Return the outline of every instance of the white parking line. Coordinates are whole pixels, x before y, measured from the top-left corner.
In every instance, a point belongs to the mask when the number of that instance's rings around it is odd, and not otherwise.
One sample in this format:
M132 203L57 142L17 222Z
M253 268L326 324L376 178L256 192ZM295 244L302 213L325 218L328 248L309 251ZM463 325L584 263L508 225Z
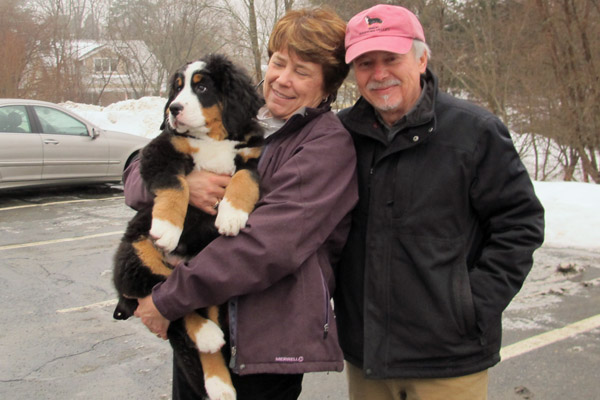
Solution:
M19 244L0 246L0 251L7 250L24 248L31 247L54 244L59 243L76 241L89 239L117 235L122 235L125 231L114 231L112 232L108 232L90 235L84 236L67 238L57 239L45 241L34 242Z
M600 314L599 314L583 320L573 323L562 328L557 329L540 334L510 345L503 347L500 352L502 361L507 361L507 360L527 353L568 338L594 329L600 327ZM115 305L118 301L115 299L77 307L57 310L56 313L66 313L84 311L91 309L101 308Z
M502 361L510 359L562 340L566 339L572 336L600 327L600 314L599 314L571 324L564 327L540 334L510 345L503 347L500 352Z
M62 309L55 311L58 313L68 313L73 312L86 311L90 309L102 308L104 307L113 306L117 304L118 300L114 299L115 300L110 300L91 304L83 306L70 308Z
M124 199L124 196L118 196L116 197L103 198L95 199L83 199L63 201L52 202L36 204L32 204L0 208L0 211L20 209L28 208L45 206L54 205L69 204L71 203L88 202L119 199L120 200Z

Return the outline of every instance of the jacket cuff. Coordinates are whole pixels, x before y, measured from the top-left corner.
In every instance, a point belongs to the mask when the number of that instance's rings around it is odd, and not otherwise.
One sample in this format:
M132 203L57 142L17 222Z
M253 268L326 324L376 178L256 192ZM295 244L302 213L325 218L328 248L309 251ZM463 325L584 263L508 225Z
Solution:
M162 316L172 322L182 317L182 315L179 315L175 312L173 312L174 306L169 300L165 294L165 290L160 290L164 282L160 282L153 287L152 292L152 299L156 307Z

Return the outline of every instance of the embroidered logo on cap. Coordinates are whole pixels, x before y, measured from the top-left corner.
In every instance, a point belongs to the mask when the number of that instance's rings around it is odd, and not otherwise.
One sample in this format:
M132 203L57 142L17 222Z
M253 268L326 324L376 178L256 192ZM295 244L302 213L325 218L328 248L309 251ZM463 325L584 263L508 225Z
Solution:
M365 18L366 23L370 26L374 24L380 24L384 22L379 18L371 18L367 15Z

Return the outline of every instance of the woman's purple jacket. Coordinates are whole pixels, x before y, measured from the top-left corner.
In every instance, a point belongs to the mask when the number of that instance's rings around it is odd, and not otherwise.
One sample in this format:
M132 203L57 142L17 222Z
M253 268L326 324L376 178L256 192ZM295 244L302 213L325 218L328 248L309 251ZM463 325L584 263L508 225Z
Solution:
M244 229L235 237L220 236L189 262L179 264L167 280L155 286L152 295L157 308L171 322L196 309L228 302L232 356L231 367L237 374L278 373L300 373L343 369L343 357L339 345L331 298L335 283L333 271L346 240L350 225L350 213L357 201L356 159L352 139L335 115L325 108L313 109L307 108L304 113L292 116L280 130L269 136L259 166L261 196ZM126 204L138 209L152 201L152 196L145 190L136 162L126 171L125 178Z

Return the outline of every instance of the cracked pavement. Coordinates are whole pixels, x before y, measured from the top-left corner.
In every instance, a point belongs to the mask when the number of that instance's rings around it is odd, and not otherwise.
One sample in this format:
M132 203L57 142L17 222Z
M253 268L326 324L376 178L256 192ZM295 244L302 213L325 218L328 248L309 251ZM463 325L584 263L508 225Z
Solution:
M169 399L171 390L171 351L169 343L156 338L136 319L117 321L112 318L115 294L112 284L112 258L126 223L134 213L125 206L119 187L102 186L55 190L37 190L0 193L0 298L3 306L0 314L0 398L21 399L77 399L96 400L129 398ZM504 344L511 344L600 313L600 253L582 250L543 248L535 254L535 265L522 290L504 314ZM554 399L597 399L597 369L600 356L600 328L590 331L505 361L490 370L489 400ZM344 373L320 373L306 375L300 400L347 399Z

